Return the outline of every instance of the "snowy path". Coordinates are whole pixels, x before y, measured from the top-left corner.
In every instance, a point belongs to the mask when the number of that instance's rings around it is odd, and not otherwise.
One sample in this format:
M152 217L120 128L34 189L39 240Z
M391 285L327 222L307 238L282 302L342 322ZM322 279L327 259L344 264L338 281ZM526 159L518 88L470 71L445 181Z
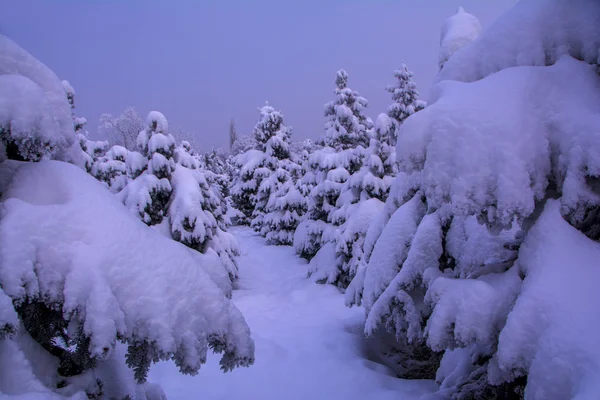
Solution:
M400 399L411 400L432 389L432 383L425 381L404 381L391 376L385 367L365 359L360 354L362 309L349 309L344 306L343 297L335 287L314 284L306 279L307 264L294 254L291 247L266 246L264 240L247 228L236 228L232 231L238 238L241 248L239 289L234 292L233 299L251 327L256 346L256 363L252 366L224 374L218 368L217 357L209 355L209 360L196 377L180 375L173 363L160 363L152 367L149 380L160 384L170 400L199 399L256 400L331 399Z

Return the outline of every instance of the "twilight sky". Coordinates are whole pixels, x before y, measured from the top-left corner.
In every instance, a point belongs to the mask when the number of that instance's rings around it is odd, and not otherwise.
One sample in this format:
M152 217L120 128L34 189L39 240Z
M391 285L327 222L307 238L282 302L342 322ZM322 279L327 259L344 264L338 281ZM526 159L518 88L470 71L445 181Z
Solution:
M227 146L229 118L235 118L238 134L249 134L258 117L258 108L266 101L282 111L287 124L292 125L295 139L316 138L322 135L324 128L323 105L332 99L335 73L341 67L349 73L349 85L370 101L369 114L372 118L387 108L391 98L384 88L393 82L392 72L403 59L414 74L421 94L425 99L436 72L440 25L460 5L480 19L484 29L517 0L133 0L0 0L0 32L11 38L55 71L60 78L69 80L76 90L77 114L88 119L88 130L95 139L98 117L104 113L119 114L127 105L132 105L145 117L148 111L157 110L165 114L172 129L180 128L193 132L201 138L202 150Z

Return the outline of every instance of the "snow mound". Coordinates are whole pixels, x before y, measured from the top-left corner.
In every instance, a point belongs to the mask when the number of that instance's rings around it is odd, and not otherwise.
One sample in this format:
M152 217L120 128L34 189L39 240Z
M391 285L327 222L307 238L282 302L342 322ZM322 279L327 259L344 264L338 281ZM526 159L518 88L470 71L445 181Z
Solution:
M451 58L453 54L468 44L476 40L481 33L482 27L478 19L473 15L468 13L460 6L457 13L445 20L441 28L440 46L439 61L440 69Z
M481 79L498 71L514 66L541 66L555 64L564 54L594 65L598 62L600 45L600 3L595 0L521 0L509 11L502 16L475 41L452 56L444 66L439 75L438 80L455 80L469 82Z
M173 358L183 373L196 373L206 358L208 347L223 354L220 365L226 371L238 366L247 366L253 362L254 345L243 317L215 284L208 273L210 258L165 238L131 216L112 194L90 176L72 165L54 161L45 161L38 163L21 165L17 170L9 187L4 193L3 216L0 226L0 285L4 293L18 304L36 299L59 306L65 319L82 327L84 334L90 338L89 351L92 358L105 359L114 347L117 335L129 345L128 362L148 362L156 358L166 359Z

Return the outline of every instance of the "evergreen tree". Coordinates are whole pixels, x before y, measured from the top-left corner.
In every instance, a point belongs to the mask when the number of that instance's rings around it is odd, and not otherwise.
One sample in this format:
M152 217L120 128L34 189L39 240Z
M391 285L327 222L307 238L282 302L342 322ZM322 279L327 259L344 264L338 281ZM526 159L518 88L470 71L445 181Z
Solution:
M368 102L355 91L348 87L348 74L343 70L338 70L336 78L335 100L325 105L325 115L327 119L325 130L325 135L324 144L337 150L343 150L356 148L357 146L368 147L369 143L369 136L368 132L372 127L372 122L368 117L364 115L364 109L368 106Z
M234 156L244 153L256 147L256 143L255 139L253 135L243 135L237 137L231 149L231 155Z
M324 253L334 255L335 242L338 235L338 228L346 221L347 215L343 204L347 201L354 202L355 199L339 198L344 186L350 177L361 169L366 151L370 144L372 121L362 113L368 102L347 86L348 75L342 69L336 75L336 99L325 106L325 115L327 119L323 143L324 147L314 152L309 158L309 167L301 181L306 185L314 185L309 194L307 220L301 223L294 238L294 248L303 257L311 260L326 243L332 243ZM311 268L310 272L315 280L322 282L336 283L339 274L335 271L336 261L329 259L317 262Z
M397 80L396 85L389 86L385 89L392 94L393 104L388 108L387 113L389 117L395 120L398 125L402 124L406 118L425 107L426 103L418 99L419 95L413 78L413 74L403 62L399 69L394 72L394 76ZM394 135L390 143L396 145L396 136Z
M280 167L277 172L279 175L278 179L281 183L276 191L272 193L266 208L267 213L264 217L263 221L265 226L262 230L266 233L267 243L275 245L291 245L293 242L294 233L307 210L306 191L301 191L301 187L298 184L302 169L299 165L290 160L283 160Z
M385 114L380 114L377 119L373 137L366 152L362 168L349 177L341 189L341 194L337 202L338 212L345 221L339 228L336 240L336 262L339 273L337 280L339 286L347 287L354 277L364 257L364 246L369 226L378 213L382 210L389 193L390 187L397 173L397 165L395 155L395 149L390 143L395 137L396 124Z
M83 157L85 161L85 167L88 172L91 172L93 164L99 157L103 156L108 148L108 142L104 141L91 141L88 137L88 132L83 129L87 122L86 118L78 117L75 113L75 91L71 84L67 81L63 79L62 84L66 94L68 102L71 108L71 114L73 122L73 127L81 148Z
M257 190L251 224L254 230L265 236L273 227L265 223L264 219L271 196L275 194L284 182L291 179L289 172L284 169L282 161L289 161L290 155L290 148L291 128L284 125L283 115L270 106L266 105L261 110L261 119L254 128L254 135L257 145L257 150L263 152L263 160L255 171L255 178L257 182Z
M104 156L98 158L92 165L90 172L94 177L100 181L113 193L118 193L127 185L130 174L128 174L127 161L129 152L123 146L114 146L108 150ZM144 158L146 165L148 161Z
M149 225L160 224L167 213L167 207L172 193L171 176L175 168L174 156L175 144L174 139L168 132L168 124L165 116L156 111L151 111L146 118L146 128L139 133L137 143L141 154L147 160L146 169L126 187L126 193L123 194L125 203L137 210L143 221Z

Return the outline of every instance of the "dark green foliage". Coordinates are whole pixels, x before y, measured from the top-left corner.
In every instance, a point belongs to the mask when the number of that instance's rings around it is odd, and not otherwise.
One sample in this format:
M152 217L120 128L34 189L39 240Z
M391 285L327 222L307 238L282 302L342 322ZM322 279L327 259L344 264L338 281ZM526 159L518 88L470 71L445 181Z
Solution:
M160 352L155 343L150 343L146 340L128 340L128 347L126 357L126 363L134 372L134 377L139 384L146 382L148 372L151 364L164 360L168 360L170 357L166 354Z
M147 203L144 209L145 214L146 214L150 217L150 221L144 221L149 225L155 225L161 223L165 215L165 211L169 202L171 195L171 191L167 190L163 190L159 188L153 188L150 193L151 201ZM144 214L141 214L142 218L144 218Z
M60 363L58 372L61 376L68 377L78 375L85 371L95 367L95 360L90 357L89 349L90 339L85 335L81 326L69 329L69 321L63 316L61 303L49 305L37 300L29 300L16 306L15 308L25 328L31 337L47 351L58 359Z
M4 145L7 158L9 159L21 161L39 161L46 155L52 154L57 149L50 141L43 141L39 138L32 135L22 138L17 139L11 136L11 132L10 127L0 127L0 142Z

